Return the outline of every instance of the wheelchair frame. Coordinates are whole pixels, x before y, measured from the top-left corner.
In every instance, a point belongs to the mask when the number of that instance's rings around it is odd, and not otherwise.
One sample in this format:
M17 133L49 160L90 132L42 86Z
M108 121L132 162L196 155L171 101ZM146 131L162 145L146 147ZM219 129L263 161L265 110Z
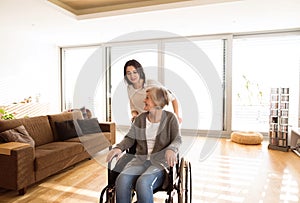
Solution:
M182 157L174 167L170 167L168 174L168 185L166 189L159 188L153 191L153 193L163 191L167 192L167 198L165 199L165 203L173 203L175 194L177 194L177 201L175 202L182 203L192 203L192 182L191 163ZM99 203L115 203L115 184L110 183L111 181L110 177L112 173L111 162L109 162L107 170L108 176L108 185L103 188L100 195ZM116 164L118 164L118 160ZM105 195L105 200L104 198Z

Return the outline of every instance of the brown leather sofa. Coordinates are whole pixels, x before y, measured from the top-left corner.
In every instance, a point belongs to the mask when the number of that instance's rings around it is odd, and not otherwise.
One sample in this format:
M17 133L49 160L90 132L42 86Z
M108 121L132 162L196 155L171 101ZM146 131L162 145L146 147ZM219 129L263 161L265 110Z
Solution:
M99 123L102 132L86 134L68 139L62 141L59 137L56 123L71 120L82 119L82 115L81 112L69 112L59 114L9 120L0 120L0 133L17 127L18 126L23 125L34 142L34 146L27 144L15 148L13 147L9 149L9 153L0 153L0 188L15 190L17 190L21 195L26 193L26 188L36 182L46 178L83 160L90 158L96 153L115 143L115 124L110 122L104 123ZM9 145L9 143L0 143L0 150L2 145Z

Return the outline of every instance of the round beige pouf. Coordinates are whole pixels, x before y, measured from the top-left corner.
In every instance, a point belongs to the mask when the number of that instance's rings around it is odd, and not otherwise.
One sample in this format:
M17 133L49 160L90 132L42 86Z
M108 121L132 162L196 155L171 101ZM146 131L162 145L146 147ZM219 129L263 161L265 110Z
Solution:
M263 140L263 135L261 133L257 132L246 132L240 131L242 132L232 132L231 135L231 141L236 142L234 143L245 144L252 145L261 144L261 143Z

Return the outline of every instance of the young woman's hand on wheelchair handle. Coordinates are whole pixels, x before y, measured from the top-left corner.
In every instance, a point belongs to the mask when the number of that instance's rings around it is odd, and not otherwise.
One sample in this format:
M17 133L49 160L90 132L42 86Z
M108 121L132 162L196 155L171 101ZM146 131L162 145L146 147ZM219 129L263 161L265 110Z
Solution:
M106 162L110 162L114 157L118 157L117 158L121 155L122 152L121 149L117 148L115 148L111 150L108 154L106 158Z
M165 158L169 166L172 167L177 163L177 157L175 152L171 150L166 150L165 157Z

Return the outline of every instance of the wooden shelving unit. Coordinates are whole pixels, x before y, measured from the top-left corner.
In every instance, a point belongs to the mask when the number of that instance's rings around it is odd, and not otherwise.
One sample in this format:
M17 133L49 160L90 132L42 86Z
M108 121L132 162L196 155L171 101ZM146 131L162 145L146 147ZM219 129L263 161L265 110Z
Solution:
M289 101L289 88L273 88L271 89L270 100L270 106L269 129L269 143L268 148L287 152L288 150L289 152L288 139L288 131Z

